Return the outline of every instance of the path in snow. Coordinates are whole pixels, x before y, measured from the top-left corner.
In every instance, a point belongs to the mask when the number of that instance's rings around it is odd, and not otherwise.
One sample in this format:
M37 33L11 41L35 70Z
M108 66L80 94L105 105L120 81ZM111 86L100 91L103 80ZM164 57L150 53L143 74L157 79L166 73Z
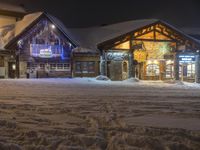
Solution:
M171 150L180 149L189 149L200 150L200 85L188 83L181 85L164 83L160 81L156 82L150 82L144 81L136 83L125 81L122 82L100 81L90 78L78 79L42 79L28 80L24 79L14 80L0 80L0 150L56 150L77 150L82 149L101 150L148 149L152 150L161 149Z

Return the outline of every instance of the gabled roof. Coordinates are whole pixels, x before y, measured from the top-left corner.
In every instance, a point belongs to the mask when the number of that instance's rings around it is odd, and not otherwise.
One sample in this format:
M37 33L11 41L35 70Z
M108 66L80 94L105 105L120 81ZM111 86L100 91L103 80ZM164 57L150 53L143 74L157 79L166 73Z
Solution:
M196 39L191 36L188 35L179 29L163 21L156 19L147 19L145 20L136 20L119 23L110 25L96 27L86 28L82 28L76 29L78 28L70 29L69 28L68 35L69 35L81 45L81 46L92 49L98 49L98 45L104 43L108 41L114 41L120 37L125 36L141 28L147 27L155 24L160 23L164 24L166 26L171 29L178 34L189 40L193 41L196 44L200 45L200 44L199 40Z
M154 25L158 23L161 23L186 39L191 41L198 45L200 45L200 41L188 35L179 29L163 21L156 19L135 20L114 24L109 25L92 27L86 28L66 28L66 26L57 18L47 13L41 12L37 12L32 14L27 15L20 21L15 24L15 28L8 33L6 48L10 45L18 40L25 33L30 29L43 17L47 17L72 43L76 46L78 46L87 49L98 50L98 45L104 43L108 41L114 41L120 37L124 37L128 34L132 33L142 28L147 27Z
M7 48L11 45L17 41L29 30L37 23L39 22L41 18L45 17L51 21L70 41L75 47L76 45L76 43L67 35L65 26L63 24L60 20L53 16L47 13L43 12L37 12L35 13L29 14L25 16L24 17L23 19L17 22L16 21L15 28L12 30L8 32L10 33L6 34L10 37L7 37L7 42L4 47Z
M87 28L74 28L68 29L68 35L69 35L75 40L83 47L85 47L91 49L97 49L97 45L101 43L115 38L129 32L137 29L148 25L153 24L159 20L156 19L148 19L144 20L136 20L119 23L110 25L93 27Z

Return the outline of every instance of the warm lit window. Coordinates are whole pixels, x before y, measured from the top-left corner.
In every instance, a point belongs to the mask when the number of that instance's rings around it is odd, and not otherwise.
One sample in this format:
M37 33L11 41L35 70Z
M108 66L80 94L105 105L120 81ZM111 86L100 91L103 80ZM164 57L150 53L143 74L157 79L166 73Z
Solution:
M188 64L187 67L187 77L189 77L194 78L195 76L195 64L194 63L192 64Z
M166 78L173 78L174 68L173 64L170 64L166 65Z
M147 67L146 72L147 76L158 76L160 71L159 70L159 65L155 64L151 64L147 65Z

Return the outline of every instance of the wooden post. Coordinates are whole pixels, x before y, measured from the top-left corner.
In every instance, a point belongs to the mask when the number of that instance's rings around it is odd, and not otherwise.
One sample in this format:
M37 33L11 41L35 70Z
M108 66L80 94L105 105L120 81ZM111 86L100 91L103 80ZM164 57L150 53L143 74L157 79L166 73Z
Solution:
M103 51L100 57L100 74L104 76L105 74L105 55Z
M134 77L133 72L133 50L129 50L129 71L128 78L130 78Z
M17 50L16 55L16 69L15 74L16 72L15 76L16 78L20 78L20 50Z
M196 83L200 83L200 52L198 51L196 56L195 63L195 81Z
M130 40L130 45L129 56L129 60L128 58L129 62L129 69L128 78L133 78L131 77L135 78L135 65L133 63L134 59L134 55L133 42L133 35L131 35Z
M176 51L174 59L174 78L175 80L179 80L179 55L177 51Z

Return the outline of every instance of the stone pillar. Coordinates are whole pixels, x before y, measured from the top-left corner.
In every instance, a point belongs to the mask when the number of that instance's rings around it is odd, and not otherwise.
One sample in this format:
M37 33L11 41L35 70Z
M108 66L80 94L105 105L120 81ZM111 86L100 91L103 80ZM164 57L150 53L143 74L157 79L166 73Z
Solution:
M174 58L174 78L175 80L179 80L179 55L177 51Z
M128 70L129 70L128 74L128 78L130 78L135 77L133 69L134 68L133 61L134 57L133 54L133 50L130 50L129 53L129 66Z
M101 75L105 76L105 67L106 69L105 64L106 66L105 61L105 57L103 53L100 57L100 75Z
M200 83L200 54L199 52L196 56L195 63L195 81L196 83Z

